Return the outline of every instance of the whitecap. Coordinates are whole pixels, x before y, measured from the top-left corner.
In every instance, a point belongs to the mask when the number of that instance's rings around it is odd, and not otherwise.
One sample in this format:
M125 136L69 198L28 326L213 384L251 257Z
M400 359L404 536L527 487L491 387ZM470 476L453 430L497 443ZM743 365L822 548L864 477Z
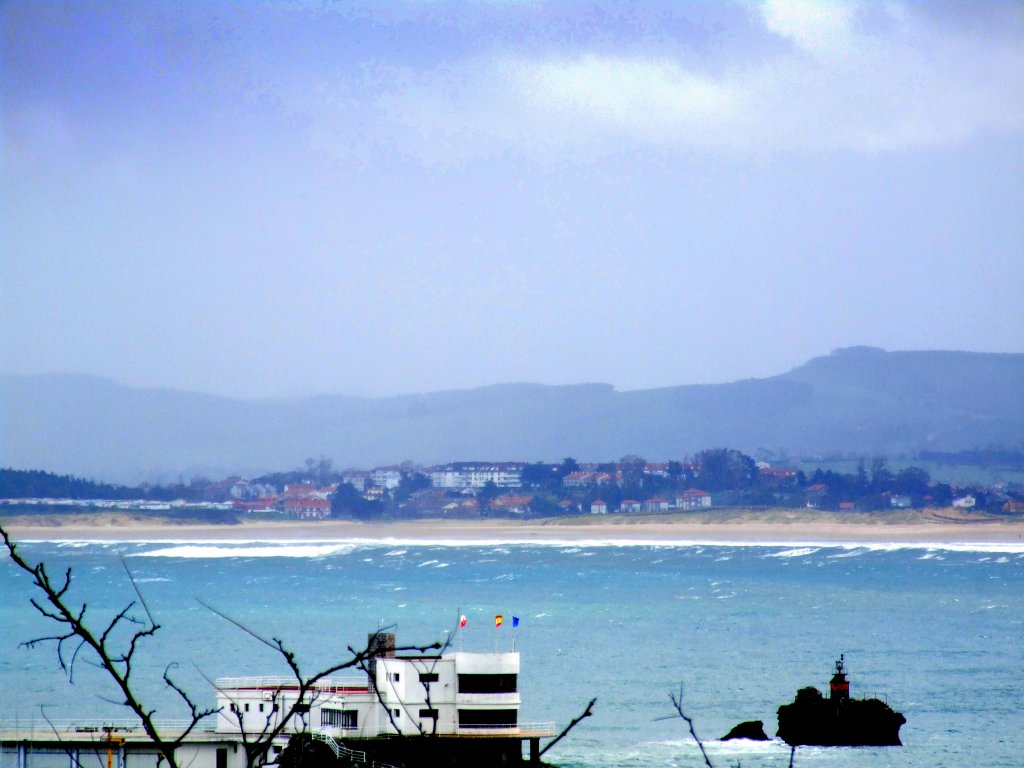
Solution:
M842 552L828 556L829 559L842 559L862 556L868 552L868 549L861 547L855 547Z
M1024 556L1024 540L975 542L885 541L851 541L843 542L800 539L771 541L687 539L594 538L574 540L564 539L524 539L510 538L496 539L492 537L445 539L388 537L377 539L357 537L306 541L294 540L291 544L344 545L366 549L394 548L385 554L392 556L405 555L408 547L487 548L487 554L510 554L513 547L549 547L578 550L597 548L630 548L641 547L661 550L687 548L700 555L708 547L738 549L811 549L862 550L866 552L890 552L908 550L990 553ZM134 540L113 541L82 539L24 539L25 544L77 544L105 547L158 545L228 545L222 540L175 539L168 537L144 541ZM268 539L238 540L228 543L235 546L279 543Z
M189 544L136 553L131 556L140 557L168 557L192 559L288 557L295 558L313 558L336 554L342 554L352 551L353 546L342 544L289 544L254 546L236 546Z
M814 547L806 546L789 549L766 555L768 557L790 558L791 557L805 557L819 551L821 547Z

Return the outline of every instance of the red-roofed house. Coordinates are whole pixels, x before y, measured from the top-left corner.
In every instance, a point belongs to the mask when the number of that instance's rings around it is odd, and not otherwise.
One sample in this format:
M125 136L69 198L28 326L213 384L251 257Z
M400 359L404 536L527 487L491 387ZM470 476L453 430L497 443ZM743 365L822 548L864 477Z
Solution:
M248 512L267 512L279 510L279 497L275 496L266 496L250 501L234 501L232 505L233 509Z
M324 519L331 514L331 503L325 499L308 496L290 496L283 499L280 503L283 512L293 517L306 520L315 519Z
M828 486L822 483L817 483L806 488L807 508L818 508L828 492Z
M598 499L591 503L590 510L592 514L607 514L608 510L607 504L602 500Z
M691 509L708 508L712 506L712 501L710 493L697 489L691 488L681 493L676 499L676 507L680 509Z
M530 504L534 497L529 495L517 496L508 495L495 498L491 501L490 506L492 511L501 513L520 514L525 514L528 510Z
M581 471L575 471L565 475L562 479L562 483L564 487L581 487L592 484L595 476L593 472Z
M640 501L629 499L625 499L620 504L620 512L627 513L638 513L642 511L642 505Z
M775 487L794 483L797 479L797 470L792 468L784 467L770 467L759 468L759 476L764 483Z

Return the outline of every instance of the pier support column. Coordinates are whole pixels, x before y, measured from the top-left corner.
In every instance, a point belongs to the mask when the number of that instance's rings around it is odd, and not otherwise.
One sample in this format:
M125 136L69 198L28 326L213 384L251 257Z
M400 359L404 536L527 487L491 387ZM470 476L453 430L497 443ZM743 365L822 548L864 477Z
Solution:
M17 757L17 768L27 768L27 742L22 742L18 744Z
M530 738L530 766L538 766L540 763L540 757L539 738Z

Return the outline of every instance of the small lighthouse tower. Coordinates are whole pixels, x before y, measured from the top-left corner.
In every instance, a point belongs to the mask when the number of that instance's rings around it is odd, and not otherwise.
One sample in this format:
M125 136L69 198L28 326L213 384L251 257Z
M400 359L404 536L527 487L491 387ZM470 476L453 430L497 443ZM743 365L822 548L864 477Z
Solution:
M830 698L833 702L840 703L849 700L849 683L845 673L844 654L841 654L840 659L835 662L835 667L834 674L830 682Z

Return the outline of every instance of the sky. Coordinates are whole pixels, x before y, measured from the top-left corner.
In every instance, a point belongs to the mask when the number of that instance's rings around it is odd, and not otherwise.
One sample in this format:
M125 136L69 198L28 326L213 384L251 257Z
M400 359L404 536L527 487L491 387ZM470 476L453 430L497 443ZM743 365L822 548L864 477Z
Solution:
M1024 5L1015 2L843 3L784 0L732 3L440 2L34 2L0 4L0 193L0 372L85 372L135 386L177 388L252 399L334 393L372 396L476 387L501 382L608 383L625 390L772 376L844 345L1024 353Z

